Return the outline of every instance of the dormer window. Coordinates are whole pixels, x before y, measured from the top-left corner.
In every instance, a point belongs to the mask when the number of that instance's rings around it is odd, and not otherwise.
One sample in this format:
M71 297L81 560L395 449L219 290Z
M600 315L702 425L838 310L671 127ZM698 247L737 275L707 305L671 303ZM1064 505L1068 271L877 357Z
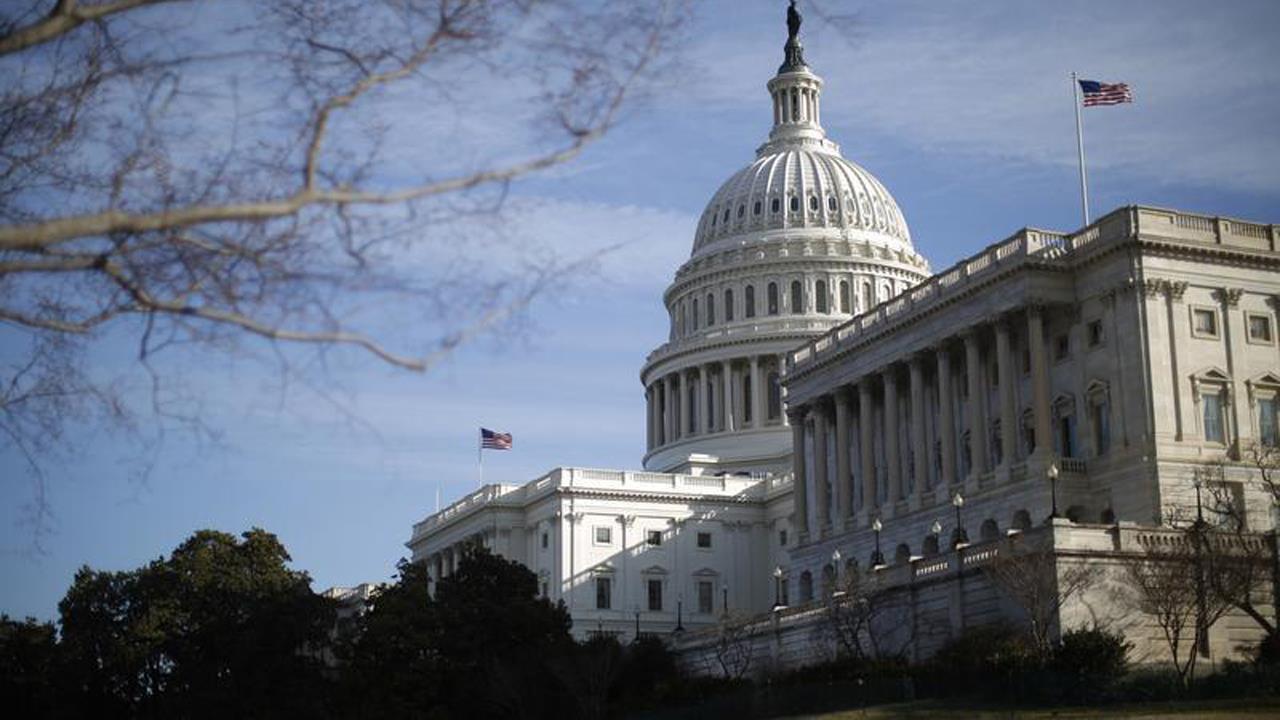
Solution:
M753 215L757 216L761 214L762 206L761 201L755 201L753 207Z
M745 204L740 204L738 208L737 215L738 218L743 218L745 211Z
M794 213L799 212L800 208L800 202L798 198L794 196L790 198L789 206L790 212Z
M838 202L834 196L828 196L828 210L833 213L837 211L838 207Z
M780 198L773 198L771 202L771 213L778 213L781 207Z
M818 211L819 207L819 202L817 197L811 195L809 198L809 209L814 212Z

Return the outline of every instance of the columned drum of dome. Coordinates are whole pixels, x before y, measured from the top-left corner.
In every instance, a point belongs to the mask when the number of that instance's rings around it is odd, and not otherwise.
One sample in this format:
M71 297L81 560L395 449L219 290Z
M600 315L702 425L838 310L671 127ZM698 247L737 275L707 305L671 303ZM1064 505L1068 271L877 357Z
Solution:
M789 469L792 444L780 379L784 353L929 277L928 262L914 250L904 217L890 193L870 172L844 157L821 125L822 79L807 66L798 37L799 19L789 17L784 63L767 85L774 127L752 163L732 175L714 194L697 227L690 259L679 268L664 297L670 320L669 340L650 354L641 372L648 407L646 469L671 472L784 472Z

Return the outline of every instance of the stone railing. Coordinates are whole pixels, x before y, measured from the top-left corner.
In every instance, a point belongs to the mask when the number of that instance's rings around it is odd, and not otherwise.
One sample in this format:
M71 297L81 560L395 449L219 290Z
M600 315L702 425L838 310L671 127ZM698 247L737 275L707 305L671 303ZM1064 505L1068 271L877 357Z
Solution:
M741 339L750 339L767 334L798 333L809 334L828 331L842 321L838 316L806 314L802 315L770 316L729 323L698 331L665 343L654 350L646 357L646 364L652 364L677 353L690 352Z
M1024 229L1005 240L994 244L845 323L794 351L787 358L788 369L794 371L858 341L872 331L880 331L914 313L939 304L984 281L996 272L1031 263L1064 263L1094 245L1122 242L1136 236L1150 240L1162 240L1199 245L1212 245L1259 251L1280 252L1280 230L1277 225L1266 225L1145 207L1135 206L1116 210L1076 233L1066 234L1034 229Z
M588 468L560 467L524 485L487 485L465 496L414 525L411 543L437 529L487 506L495 505L518 506L538 497L562 488L630 490L636 492L665 492L758 500L763 497L767 485L771 488L790 484L790 479L758 474L752 476L716 475L689 475Z

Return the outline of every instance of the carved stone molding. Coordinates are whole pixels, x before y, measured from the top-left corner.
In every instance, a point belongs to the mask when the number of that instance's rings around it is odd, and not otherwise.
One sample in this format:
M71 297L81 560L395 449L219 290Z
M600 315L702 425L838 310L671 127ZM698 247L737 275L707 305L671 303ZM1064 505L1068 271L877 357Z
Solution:
M1149 299L1154 298L1161 294L1164 289L1164 281L1153 279L1144 279L1141 284L1141 290L1144 296Z
M1186 281L1163 281L1165 294L1174 302L1181 302L1186 290L1190 284Z
M1243 293L1243 289L1239 288L1222 288L1214 291L1214 298L1228 307L1236 308Z

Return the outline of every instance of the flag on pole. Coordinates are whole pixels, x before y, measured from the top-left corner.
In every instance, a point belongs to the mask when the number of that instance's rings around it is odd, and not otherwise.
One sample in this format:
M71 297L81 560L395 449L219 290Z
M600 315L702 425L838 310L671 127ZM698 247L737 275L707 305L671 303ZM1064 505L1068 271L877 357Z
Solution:
M1126 83L1117 83L1111 84L1088 80L1078 80L1083 96L1083 106L1087 107L1096 106L1113 105L1133 102L1131 90Z
M480 432L481 448L495 450L512 450L513 439L511 433L505 433L497 432L481 427Z

